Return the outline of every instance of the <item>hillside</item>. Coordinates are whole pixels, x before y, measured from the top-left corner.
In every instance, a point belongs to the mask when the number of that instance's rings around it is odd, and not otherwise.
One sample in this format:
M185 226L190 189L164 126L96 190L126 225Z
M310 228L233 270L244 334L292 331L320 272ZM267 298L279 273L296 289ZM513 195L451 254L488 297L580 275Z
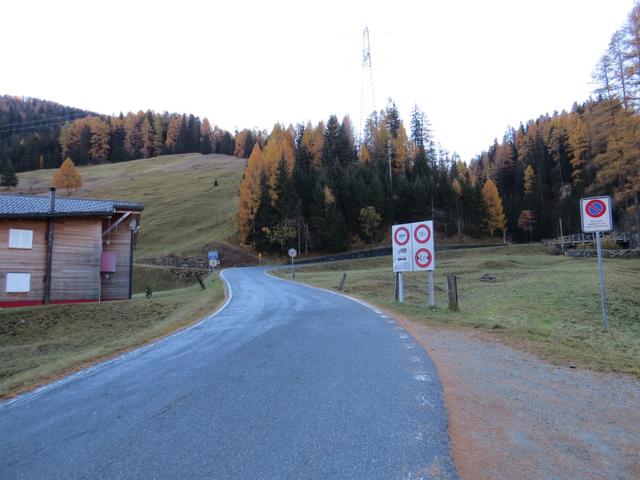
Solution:
M78 167L85 184L81 190L73 194L79 197L124 199L142 201L145 207L137 250L137 258L156 255L189 254L200 250L207 244L226 241L235 234L235 216L238 200L238 189L246 161L240 158L216 154L204 155L194 153L190 154L170 155L113 164ZM24 193L46 193L55 169L20 172L18 188L10 191ZM0 192L7 191L5 187L0 187ZM218 187L213 185L217 179Z

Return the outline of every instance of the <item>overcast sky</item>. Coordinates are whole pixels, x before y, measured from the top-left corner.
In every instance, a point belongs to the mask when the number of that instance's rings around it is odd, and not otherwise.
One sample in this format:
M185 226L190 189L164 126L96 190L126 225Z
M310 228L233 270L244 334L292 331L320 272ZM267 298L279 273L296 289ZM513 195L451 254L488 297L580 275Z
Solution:
M37 97L106 114L150 109L194 113L230 130L253 127L270 129L276 120L286 124L349 114L357 128L360 114L362 56L362 30L366 24L370 31L376 108L383 108L388 97L394 98L406 122L414 102L426 112L438 142L467 161L504 134L507 127L555 110L570 109L574 101L584 101L592 92L591 73L614 31L623 24L634 0L465 0L370 2L326 1L174 1L43 1L21 0L2 3L0 93Z

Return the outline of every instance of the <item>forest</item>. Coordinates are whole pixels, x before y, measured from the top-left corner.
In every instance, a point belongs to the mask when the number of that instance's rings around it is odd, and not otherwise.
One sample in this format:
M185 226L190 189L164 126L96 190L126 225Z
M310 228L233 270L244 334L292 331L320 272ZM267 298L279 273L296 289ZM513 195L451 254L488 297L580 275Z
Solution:
M0 97L0 159L4 165L9 164L18 172L43 168L57 168L69 156L76 165L112 163L167 154L200 152L205 154L212 153L233 154L235 142L233 134L210 124L207 118L201 119L191 114L157 113L152 111L122 114L118 116L107 116L64 106L48 101L30 98L21 98L4 95Z
M546 114L506 130L505 134L468 163L437 145L425 112L415 105L406 124L391 98L382 110L371 113L359 138L348 116L341 120L334 116L315 124L275 125L271 132L245 129L231 133L193 115L149 111L106 116L35 99L0 96L0 165L5 172L57 167L69 156L78 165L115 162L175 153L220 153L249 158L240 188L237 219L237 241L261 251L282 251L295 244L305 251L338 251L383 241L392 223L434 218L439 234L462 241L466 237L494 236L503 240L534 241L559 235L562 224L565 234L580 231L577 203L582 196L606 194L614 199L614 219L617 230L640 230L640 6L636 4L593 70L594 97L572 106L571 110Z

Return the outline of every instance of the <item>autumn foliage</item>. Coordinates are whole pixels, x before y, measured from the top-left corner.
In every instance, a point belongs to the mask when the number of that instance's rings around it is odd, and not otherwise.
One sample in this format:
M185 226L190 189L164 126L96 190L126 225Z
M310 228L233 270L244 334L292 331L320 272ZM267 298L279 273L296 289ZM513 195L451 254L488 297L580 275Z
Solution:
M83 184L81 176L71 158L67 157L58 170L54 174L52 180L52 185L60 189L65 189L68 195L73 190L81 188Z

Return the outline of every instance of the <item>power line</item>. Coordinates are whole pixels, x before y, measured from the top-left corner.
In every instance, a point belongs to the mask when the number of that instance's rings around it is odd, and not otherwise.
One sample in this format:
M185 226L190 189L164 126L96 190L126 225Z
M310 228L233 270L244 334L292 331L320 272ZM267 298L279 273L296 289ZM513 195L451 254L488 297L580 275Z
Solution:
M66 118L51 122L37 125L33 125L10 127L4 129L0 129L0 135L5 134L11 134L24 132L24 131L41 129L54 126L63 124L71 120L76 120L84 117L79 117L71 119L64 117ZM90 114L84 114L86 116Z
M47 122L52 120L63 119L70 119L70 117L74 117L84 115L88 115L88 112L78 112L74 113L70 113L70 114L53 117L44 118L23 122L16 122L9 124L0 125L0 130L17 125L22 126L40 122Z

